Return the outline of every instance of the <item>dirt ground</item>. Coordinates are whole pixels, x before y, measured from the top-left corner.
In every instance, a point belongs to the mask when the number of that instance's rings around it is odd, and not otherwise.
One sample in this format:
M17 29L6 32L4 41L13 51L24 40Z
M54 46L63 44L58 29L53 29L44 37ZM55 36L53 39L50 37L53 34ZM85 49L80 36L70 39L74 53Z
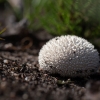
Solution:
M38 70L39 66L38 61L38 55L39 51L42 46L47 40L40 40L35 38L31 36L28 36L20 38L17 36L13 36L15 37L5 37L5 41L1 41L0 46L0 100L100 100L100 75L99 73L95 75L90 76L83 78L76 78L62 77L58 75L52 75L47 72L43 72Z

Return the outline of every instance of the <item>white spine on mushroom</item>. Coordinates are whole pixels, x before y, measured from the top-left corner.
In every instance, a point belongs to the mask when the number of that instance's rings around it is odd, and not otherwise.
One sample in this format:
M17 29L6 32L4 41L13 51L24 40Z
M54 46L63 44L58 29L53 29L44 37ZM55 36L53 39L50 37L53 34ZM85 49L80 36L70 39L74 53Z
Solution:
M39 59L38 57L40 68L40 70L45 70L50 72L51 73L57 73L63 76L70 76L74 77L79 76L86 76L92 74L96 72L99 66L99 55L97 50L93 48L95 47L94 46L86 40L82 38L75 36L68 35L66 36L56 37L52 39L43 46L39 53Z

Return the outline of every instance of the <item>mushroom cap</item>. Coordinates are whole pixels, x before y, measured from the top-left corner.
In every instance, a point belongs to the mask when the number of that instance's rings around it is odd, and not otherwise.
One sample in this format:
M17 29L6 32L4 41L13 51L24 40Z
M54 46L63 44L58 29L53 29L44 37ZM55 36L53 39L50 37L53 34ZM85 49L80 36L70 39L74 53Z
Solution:
M98 68L99 68L99 54L98 52L91 43L84 39L80 37L72 35L66 35L64 36L56 37L48 41L42 48L39 53L38 62L39 60L39 69L41 70L45 70L51 73L56 73L61 75L62 76L67 76L74 77L79 76L77 77L85 76L96 73Z

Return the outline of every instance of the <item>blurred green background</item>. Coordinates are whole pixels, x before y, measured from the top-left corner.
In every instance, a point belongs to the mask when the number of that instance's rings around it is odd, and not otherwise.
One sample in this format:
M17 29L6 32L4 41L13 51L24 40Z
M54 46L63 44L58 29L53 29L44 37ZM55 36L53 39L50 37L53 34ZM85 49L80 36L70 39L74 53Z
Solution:
M27 29L32 32L35 31L40 30L42 29L55 36L68 34L72 34L80 36L85 38L97 45L99 48L100 42L99 40L100 36L100 5L100 1L98 0L55 0L20 0L23 2L23 6L21 10L19 8L11 6L12 9L14 13L18 19L19 20L26 18L28 21ZM9 0L1 0L0 3L5 3L9 5Z

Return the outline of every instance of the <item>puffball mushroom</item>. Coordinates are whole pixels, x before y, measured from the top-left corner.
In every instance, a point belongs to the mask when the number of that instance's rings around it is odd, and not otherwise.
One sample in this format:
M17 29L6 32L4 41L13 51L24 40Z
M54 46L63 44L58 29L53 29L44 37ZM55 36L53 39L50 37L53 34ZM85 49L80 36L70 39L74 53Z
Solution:
M99 54L98 52L91 43L84 39L80 37L72 35L68 35L64 36L56 37L48 41L42 48L39 53L39 55L38 59L40 67L38 68L41 70L45 70L51 73L57 73L61 75L61 76L65 76L74 77L79 76L77 77L85 76L96 73L98 68L99 68Z

